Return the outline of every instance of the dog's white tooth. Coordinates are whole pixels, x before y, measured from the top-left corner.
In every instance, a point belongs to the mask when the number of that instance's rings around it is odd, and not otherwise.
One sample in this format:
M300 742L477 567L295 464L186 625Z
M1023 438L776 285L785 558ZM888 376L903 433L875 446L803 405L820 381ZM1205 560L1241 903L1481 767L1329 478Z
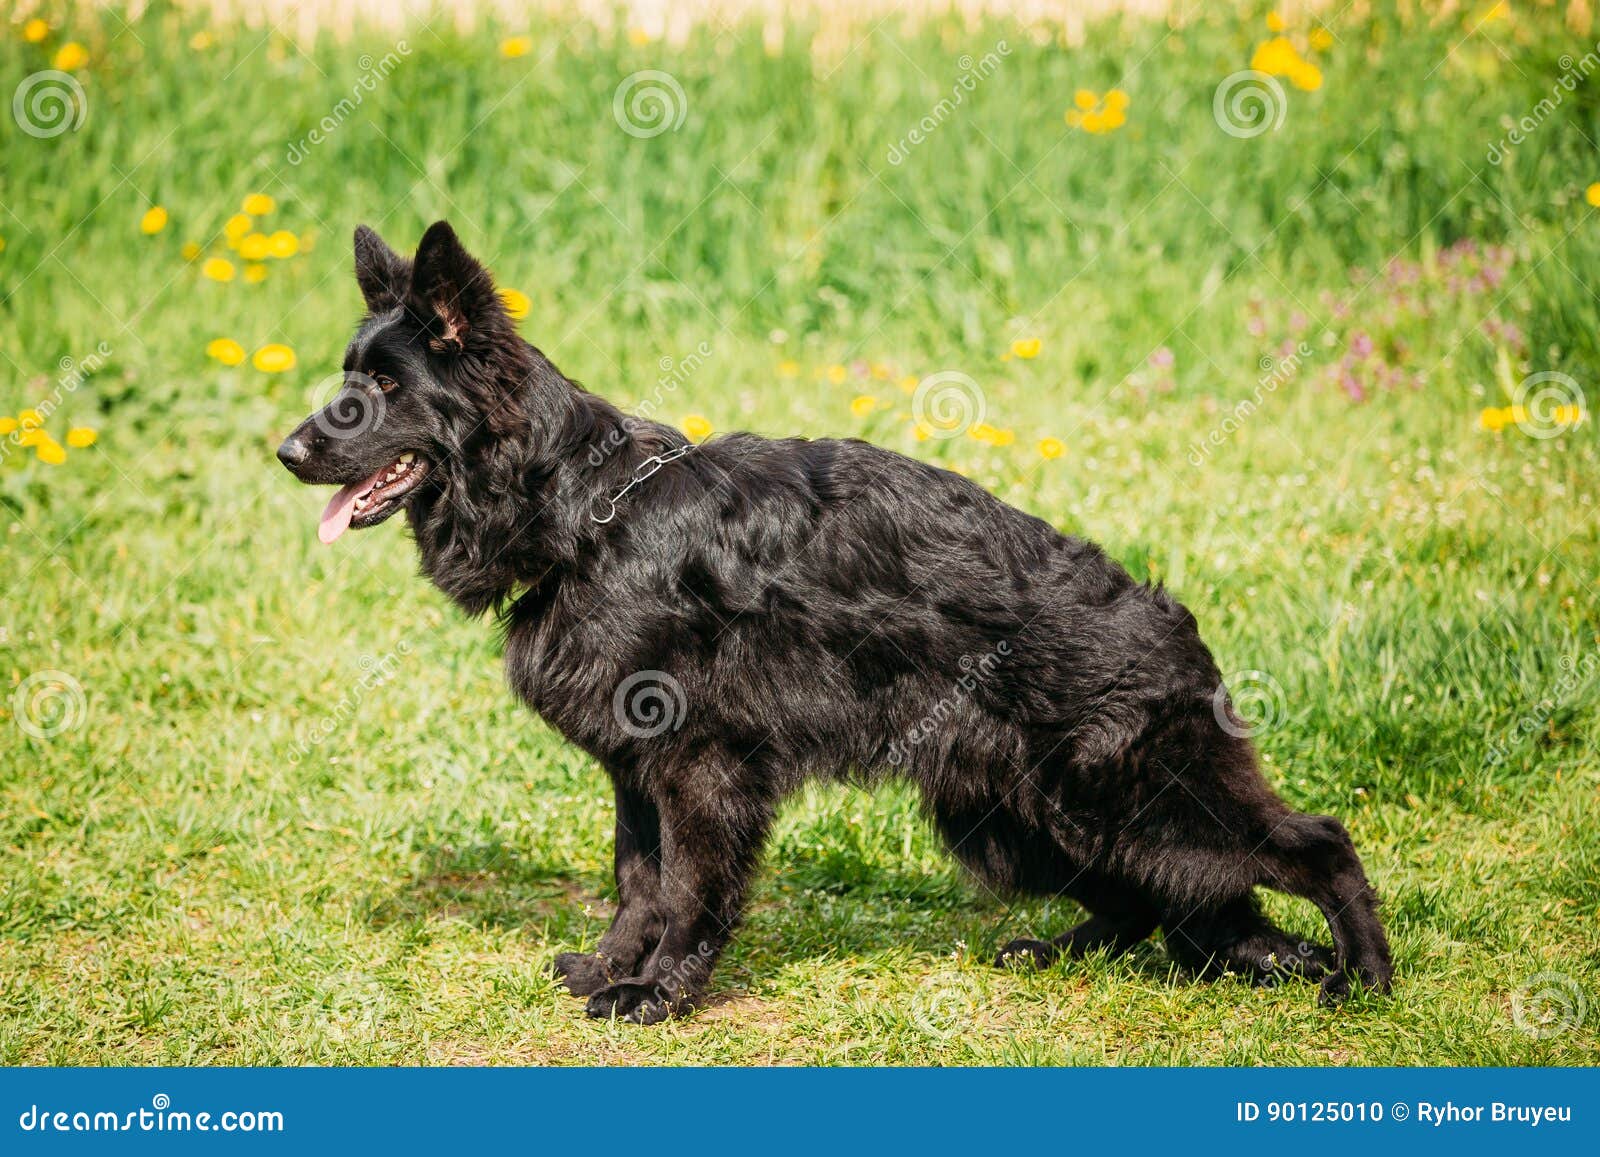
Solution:
M408 464L413 460L415 456L413 452L406 452L400 456L399 461L404 464Z

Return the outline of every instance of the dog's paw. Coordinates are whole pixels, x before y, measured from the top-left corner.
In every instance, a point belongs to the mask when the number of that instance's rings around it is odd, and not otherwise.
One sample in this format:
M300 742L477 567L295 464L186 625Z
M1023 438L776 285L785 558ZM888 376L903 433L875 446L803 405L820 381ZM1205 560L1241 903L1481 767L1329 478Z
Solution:
M657 986L624 982L602 988L592 995L586 1007L587 1016L600 1019L613 1018L636 1024L647 1025L658 1023L670 1017L674 1010Z
M1024 968L1038 968L1047 967L1055 958L1059 951L1054 945L1038 940L1020 938L1012 941L1002 948L995 960L996 967L1003 968L1019 967Z
M1318 1003L1325 1007L1334 1007L1350 999L1357 984L1361 991L1370 995L1388 994L1391 986L1388 978L1373 975L1362 969L1354 975L1344 969L1331 972L1321 981Z
M574 996L588 996L599 991L612 981L604 957L597 954L569 953L559 954L553 961L551 971L560 983Z

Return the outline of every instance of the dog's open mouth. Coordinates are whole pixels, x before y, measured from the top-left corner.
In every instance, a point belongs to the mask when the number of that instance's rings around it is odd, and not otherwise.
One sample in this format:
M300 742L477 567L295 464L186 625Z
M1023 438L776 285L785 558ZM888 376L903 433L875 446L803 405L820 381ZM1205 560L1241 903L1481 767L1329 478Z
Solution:
M318 534L321 542L331 544L350 528L366 528L381 523L401 508L406 498L425 478L431 467L426 459L409 452L365 480L342 487L329 502L321 517Z

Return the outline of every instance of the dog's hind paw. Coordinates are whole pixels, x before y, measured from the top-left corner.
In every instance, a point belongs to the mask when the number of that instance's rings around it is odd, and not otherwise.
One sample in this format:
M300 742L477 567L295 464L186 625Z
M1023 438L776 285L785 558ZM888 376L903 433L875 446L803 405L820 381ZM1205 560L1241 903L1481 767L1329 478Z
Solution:
M591 995L612 982L605 958L598 954L568 953L559 954L553 961L551 971L560 983L574 996L582 997Z
M1047 967L1059 953L1055 945L1034 939L1020 938L1012 941L1002 948L995 960L995 966L1001 968L1021 967L1030 968L1038 968Z
M1365 994L1387 994L1392 986L1387 978L1369 975L1363 971L1353 976L1349 971L1337 970L1328 974L1320 983L1318 1003L1325 1007L1339 1006L1350 998L1356 984Z
M603 988L593 994L586 1007L587 1016L599 1019L613 1018L635 1024L648 1025L661 1022L672 1016L675 1008L666 1000L659 986L623 982Z

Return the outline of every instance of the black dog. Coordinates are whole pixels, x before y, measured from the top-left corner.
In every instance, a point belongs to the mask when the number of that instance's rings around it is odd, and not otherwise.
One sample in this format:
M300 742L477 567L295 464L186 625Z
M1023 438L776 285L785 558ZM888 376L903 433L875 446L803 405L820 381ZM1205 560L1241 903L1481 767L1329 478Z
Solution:
M356 275L369 312L344 356L345 389L285 440L277 455L303 482L341 485L322 519L323 542L406 510L426 575L471 615L493 610L504 620L509 683L531 707L604 766L615 786L617 916L593 955L561 954L554 969L594 1016L653 1022L694 1006L736 924L778 802L810 776L908 778L956 855L995 890L1073 897L1090 916L1054 941L1016 940L1000 953L1001 962L1127 949L1162 926L1170 953L1197 973L1239 972L1268 982L1285 971L1320 979L1324 1001L1346 996L1353 980L1384 992L1393 972L1372 889L1342 824L1290 810L1265 783L1192 615L1162 590L1138 584L1098 548L1005 505L962 477L859 441L769 440L738 433L692 447L674 428L632 418L580 388L517 334L486 272L442 221L429 229L409 262L364 227L355 234ZM1314 902L1333 931L1334 952L1301 944L1262 915L1251 890L1261 884Z

